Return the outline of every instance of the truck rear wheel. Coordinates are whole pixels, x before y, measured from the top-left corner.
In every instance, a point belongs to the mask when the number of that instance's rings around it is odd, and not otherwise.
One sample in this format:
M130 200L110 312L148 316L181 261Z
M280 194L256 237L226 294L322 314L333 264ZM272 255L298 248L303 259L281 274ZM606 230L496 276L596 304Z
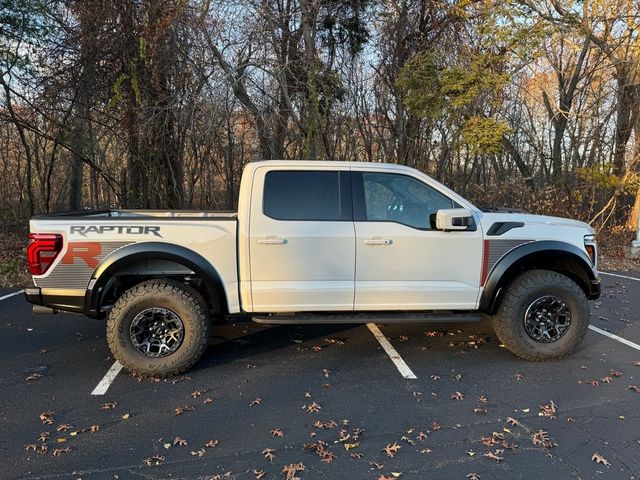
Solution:
M571 279L559 273L546 270L530 270L518 277L505 293L498 312L493 318L493 326L499 340L514 354L527 360L538 361L557 359L570 355L577 349L587 332L589 324L589 310L586 296L582 289Z
M110 349L114 356L126 369L139 374L167 377L178 374L190 368L202 355L206 347L211 324L204 301L198 292L192 288L179 282L165 279L155 279L143 282L126 291L115 303L109 314L107 322L107 339Z

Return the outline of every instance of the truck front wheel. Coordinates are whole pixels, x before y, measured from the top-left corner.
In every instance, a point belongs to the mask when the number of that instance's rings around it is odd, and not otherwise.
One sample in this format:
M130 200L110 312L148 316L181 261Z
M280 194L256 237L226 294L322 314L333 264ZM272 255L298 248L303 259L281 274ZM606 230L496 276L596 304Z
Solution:
M498 312L493 318L493 326L499 340L514 354L527 360L537 361L557 359L570 355L577 349L587 332L589 324L589 310L586 296L582 289L571 279L559 273L546 270L532 270L521 274L507 290L501 302Z
M155 279L143 282L126 291L116 302L109 313L107 324L107 339L110 349L114 356L126 369L139 374L167 377L178 374L190 368L202 355L206 347L211 324L204 301L198 292L192 288L179 282L166 279Z

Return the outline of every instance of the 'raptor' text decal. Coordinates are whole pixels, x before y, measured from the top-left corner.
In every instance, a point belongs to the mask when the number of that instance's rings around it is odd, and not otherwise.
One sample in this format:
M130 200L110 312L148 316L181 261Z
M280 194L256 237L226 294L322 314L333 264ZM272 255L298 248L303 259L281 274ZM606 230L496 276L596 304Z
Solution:
M160 226L137 226L115 225L93 225L89 226L70 226L70 234L78 234L86 238L88 234L102 234L109 233L133 235L153 235L162 238L160 234Z

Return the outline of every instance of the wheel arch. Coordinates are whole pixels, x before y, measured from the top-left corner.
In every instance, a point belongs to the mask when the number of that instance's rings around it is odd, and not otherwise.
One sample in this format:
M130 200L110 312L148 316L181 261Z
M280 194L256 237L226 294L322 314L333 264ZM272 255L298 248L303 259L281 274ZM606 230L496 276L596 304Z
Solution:
M495 314L500 304L501 296L507 285L523 272L534 269L544 269L554 271L566 275L579 285L589 299L597 299L600 293L599 279L587 254L574 245L559 241L536 241L524 244L511 250L500 259L492 269L487 277L480 300L479 310L488 314Z
M129 267L136 263L151 260L159 260L173 263L192 271L202 282L204 287L205 299L217 313L226 313L227 307L226 295L221 277L213 265L198 253L182 246L160 242L140 242L123 247L106 256L94 271L85 295L85 312L89 317L99 318L103 315L102 306L104 296L112 280Z

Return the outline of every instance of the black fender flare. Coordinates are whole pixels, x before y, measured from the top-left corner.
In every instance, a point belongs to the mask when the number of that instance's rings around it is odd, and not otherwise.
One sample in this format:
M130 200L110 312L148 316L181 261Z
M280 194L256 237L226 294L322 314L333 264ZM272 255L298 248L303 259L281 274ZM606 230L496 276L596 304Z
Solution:
M203 281L209 296L208 300L222 313L227 310L226 298L221 277L212 264L199 254L187 248L174 244L159 242L141 242L125 246L115 251L103 259L93 272L85 297L85 314L96 319L102 315L101 308L102 297L106 286L116 272L129 265L141 260L156 259L173 261L190 269Z
M588 284L580 282L589 299L596 299L600 294L600 281L589 257L586 253L576 246L562 241L543 240L526 243L515 248L506 253L492 268L486 280L479 304L479 310L485 313L494 314L497 308L497 301L506 280L526 261L536 258L548 260L556 258L559 260L568 259L578 264L588 280Z

